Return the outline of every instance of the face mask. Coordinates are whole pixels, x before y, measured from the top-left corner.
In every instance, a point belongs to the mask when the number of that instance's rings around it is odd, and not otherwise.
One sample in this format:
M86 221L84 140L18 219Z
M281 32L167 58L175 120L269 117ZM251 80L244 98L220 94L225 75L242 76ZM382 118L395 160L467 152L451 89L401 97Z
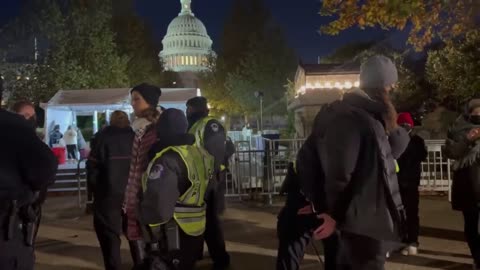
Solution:
M27 120L28 123L35 131L37 127L37 121L36 117L33 116L28 119Z
M480 115L470 115L470 122L475 125L480 125Z

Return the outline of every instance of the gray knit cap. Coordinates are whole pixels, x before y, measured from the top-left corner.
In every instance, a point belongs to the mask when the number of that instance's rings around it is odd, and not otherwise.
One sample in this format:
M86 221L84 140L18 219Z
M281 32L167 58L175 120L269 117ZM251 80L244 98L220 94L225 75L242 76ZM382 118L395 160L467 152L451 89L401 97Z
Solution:
M360 89L370 89L383 88L392 85L398 81L398 73L397 69L392 61L388 58L382 55L378 55L371 57L365 62L361 65L360 72Z

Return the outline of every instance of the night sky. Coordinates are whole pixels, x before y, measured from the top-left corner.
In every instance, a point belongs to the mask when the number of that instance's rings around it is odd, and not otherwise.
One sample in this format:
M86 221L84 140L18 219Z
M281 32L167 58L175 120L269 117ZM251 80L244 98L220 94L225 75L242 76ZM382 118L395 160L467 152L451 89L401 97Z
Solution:
M283 28L290 44L303 61L309 63L316 62L318 57L325 56L340 46L353 42L375 40L385 37L385 32L378 29L361 30L357 28L346 31L337 36L320 35L317 31L322 24L328 23L331 18L321 17L318 13L321 5L319 0L265 0L275 19ZM166 32L169 22L178 15L180 8L180 0L136 0L136 9L139 15L145 19L147 23L151 25L154 30L155 39L160 42ZM232 0L193 0L193 10L196 16L202 20L214 42L214 50L219 44L219 39L223 30L223 25L231 6ZM2 0L2 6L0 13L0 26L19 13L19 0ZM403 46L405 42L405 34L400 32L387 32L388 41L393 41L394 45Z

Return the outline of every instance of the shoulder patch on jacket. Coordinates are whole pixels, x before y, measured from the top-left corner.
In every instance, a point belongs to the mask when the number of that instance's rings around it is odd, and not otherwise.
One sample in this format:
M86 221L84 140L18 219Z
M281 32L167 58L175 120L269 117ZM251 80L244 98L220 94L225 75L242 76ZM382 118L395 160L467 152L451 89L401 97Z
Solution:
M218 124L216 123L212 123L210 126L213 131L214 132L218 132L220 128Z
M155 164L152 168L148 177L148 179L153 180L158 179L162 176L164 169L163 165L159 164Z

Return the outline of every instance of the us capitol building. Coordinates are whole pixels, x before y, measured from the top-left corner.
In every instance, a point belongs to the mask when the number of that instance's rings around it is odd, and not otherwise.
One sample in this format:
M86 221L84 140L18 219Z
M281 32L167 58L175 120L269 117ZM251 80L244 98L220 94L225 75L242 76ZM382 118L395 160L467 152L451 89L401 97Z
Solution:
M191 7L191 0L180 0L181 6L181 11L177 17L172 20L168 27L167 33L162 42L163 48L159 55L160 59L163 63L165 69L174 72L199 72L207 69L208 61L209 57L215 56L212 46L212 41L208 34L205 25L193 14Z

